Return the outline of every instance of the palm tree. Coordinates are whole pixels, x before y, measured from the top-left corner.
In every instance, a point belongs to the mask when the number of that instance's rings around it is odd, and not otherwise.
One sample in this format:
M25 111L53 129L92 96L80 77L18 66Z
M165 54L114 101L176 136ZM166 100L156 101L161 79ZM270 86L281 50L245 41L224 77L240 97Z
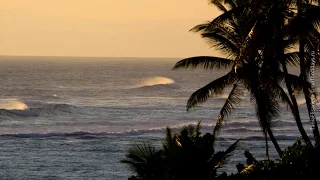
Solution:
M291 34L298 36L299 42L299 47L300 69L300 75L303 81L308 81L308 77L307 75L310 68L311 61L309 57L309 62L305 62L306 58L306 54L310 54L315 52L317 47L320 42L320 35L315 26L315 24L320 25L320 7L315 5L316 4L320 5L320 1L310 0L298 0L294 3L297 7L297 14L290 24L291 25L290 29L295 31ZM313 136L314 134L316 144L320 144L320 136L316 118L314 114L314 109L312 106L311 94L310 90L307 86L303 86L303 90L309 115L310 121L312 126Z
M298 37L299 41L299 52L295 53L299 55L299 57L301 76L302 82L308 82L307 78L306 73L309 68L306 67L305 58L305 45L310 51L310 47L315 47L319 42L320 35L313 23L320 24L320 8L316 6L310 5L309 6L308 1L304 1L300 0L294 2L290 1L281 1L277 0L279 1L274 1L281 7L276 15L276 19L274 23L277 33L275 36L277 40L276 44L279 48L274 49L276 50L278 56L277 58L281 64L284 73L288 74L287 66L286 62L283 57L284 52L283 45L284 39L289 39L289 42L295 44L295 38ZM293 114L295 118L298 128L304 140L308 143L310 143L310 140L304 129L302 125L298 106L294 92L291 86L286 81L286 86L288 90L291 101L294 109ZM305 97L311 123L315 125L311 127L313 128L313 132L316 142L318 142L319 136L319 132L316 120L314 116L313 108L311 108L310 89L310 83L302 83L303 90ZM297 9L291 9L292 3L296 3ZM286 19L288 19L288 23L285 23ZM298 10L296 14L294 10Z
M221 110L217 123L214 130L214 134L218 133L222 124L224 117L231 113L234 105L238 105L241 99L238 97L243 95L243 85L246 85L246 88L257 94L259 81L258 79L251 79L251 77L258 77L257 74L250 74L240 68L237 69L237 60L240 55L243 48L242 42L247 39L250 32L256 24L254 18L250 21L243 21L248 17L254 17L253 14L257 11L246 7L248 5L241 3L243 4L232 4L233 7L238 7L236 10L232 9L229 11L223 10L226 12L209 23L199 25L192 29L193 31L202 32L202 36L207 39L216 47L229 54L229 58L211 57L203 57L203 56L184 59L178 62L174 67L174 69L191 67L195 68L199 65L203 65L203 69L208 69L219 68L217 69L232 67L232 70L223 76L210 83L192 94L187 103L187 110L202 102L206 101L211 95L221 93L225 87L233 85L233 89L231 90L230 94ZM260 117L260 123L263 129L264 134L266 137L266 132L270 132L270 136L273 137L272 131L265 130L269 128L268 122L264 122L266 119L262 117L264 113L257 113ZM282 151L274 138L273 141L279 153ZM247 67L253 68L258 71L256 64L252 63ZM246 14L245 18L239 18L241 17L239 13ZM261 104L255 108L262 110ZM221 4L220 9L226 9ZM239 11L241 5L243 10L244 11ZM217 4L219 2L216 1L213 3ZM270 107L276 107L270 104ZM274 115L277 116L276 112ZM252 70L248 72L253 72Z
M268 5L274 8L268 8L268 13L261 13L267 10L259 9L254 1L248 2L254 4L254 8L250 8L242 1L226 1L226 3L231 9L229 10L217 1L212 2L225 12L216 18L211 22L199 25L191 30L202 33L202 37L209 39L207 40L220 50L229 54L229 58L211 57L204 57L204 56L188 58L180 61L174 66L174 69L191 67L195 68L199 65L203 65L203 69L219 69L232 67L238 78L231 78L232 71L226 75L214 81L192 94L187 103L187 111L198 103L206 101L208 97L212 96L212 91L217 95L227 86L234 84L234 87L220 113L214 133L221 128L221 123L226 115L230 114L233 105L239 104L240 99L237 97L242 94L238 84L240 79L244 80L243 82L247 87L255 101L257 114L264 134L268 133L279 154L281 150L277 144L270 128L270 124L271 120L277 117L278 106L276 97L288 104L294 116L300 131L306 141L310 140L304 130L301 123L299 112L293 92L292 86L299 78L289 74L287 70L287 63L297 65L297 53L289 53L284 55L284 47L290 45L289 40L284 45L278 46L284 41L284 37L279 33L272 33L274 24L279 16L282 12L278 5ZM242 58L246 64L249 61L256 61L249 66L251 71L256 68L255 74L238 74L236 70ZM265 93L265 99L254 98L257 96L257 92L262 93L262 88L257 87L263 83L267 86L263 89L274 89L274 92ZM282 77L290 93L290 99L286 94L282 88L278 84ZM269 107L274 107L267 110L266 104L262 104L258 101L264 101L269 98ZM251 79L261 75L261 69L269 73L264 73L266 78ZM277 59L279 60L282 65L284 73L280 72ZM243 47L243 40L246 40L247 47ZM256 15L258 11L262 15L262 18ZM275 77L272 82L269 77ZM264 22L258 19L264 18ZM263 33L264 37L258 36ZM244 54L250 54L245 57ZM281 27L277 27L281 31ZM260 113L265 111L267 113ZM277 58L274 58L275 54ZM279 74L279 76L274 75Z

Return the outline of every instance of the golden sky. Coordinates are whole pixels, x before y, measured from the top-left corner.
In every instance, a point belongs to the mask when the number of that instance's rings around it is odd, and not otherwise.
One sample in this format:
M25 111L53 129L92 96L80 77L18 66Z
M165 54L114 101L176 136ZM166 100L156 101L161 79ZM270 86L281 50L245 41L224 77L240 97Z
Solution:
M186 57L200 55L212 55L216 54L199 35L188 31L194 26L216 17L219 12L211 5L209 5L207 0L84 0L0 0L0 55L24 55L57 56L96 56L119 57Z

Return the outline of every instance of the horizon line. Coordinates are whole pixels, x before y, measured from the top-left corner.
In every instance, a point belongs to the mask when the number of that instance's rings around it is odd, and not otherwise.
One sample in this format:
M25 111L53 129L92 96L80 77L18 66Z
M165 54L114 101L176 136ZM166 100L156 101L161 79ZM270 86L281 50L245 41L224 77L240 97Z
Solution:
M182 59L182 57L168 57L164 56L158 57L160 56L150 57L146 56L142 57L128 56L81 56L67 55L63 56L65 55L0 55L0 57L59 57L63 58L63 57L80 58L144 58L142 59L151 58L163 58L178 59Z

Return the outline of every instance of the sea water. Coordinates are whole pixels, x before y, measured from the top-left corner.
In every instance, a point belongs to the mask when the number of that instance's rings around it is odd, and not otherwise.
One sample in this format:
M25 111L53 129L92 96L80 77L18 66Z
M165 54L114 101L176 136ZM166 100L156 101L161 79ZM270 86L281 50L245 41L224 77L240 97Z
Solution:
M132 174L126 166L118 162L124 158L127 151L132 145L147 142L160 149L164 135L164 130L168 125L178 132L181 127L190 124L196 124L201 121L202 133L212 132L220 110L228 95L230 87L223 93L187 112L186 107L187 100L193 92L222 75L225 71L184 70L171 70L175 63L181 59L165 58L105 58L75 57L25 57L3 56L0 59L0 179L100 179L121 180L126 179ZM241 138L238 148L230 158L228 164L222 169L228 172L236 172L236 163L245 163L244 151L249 150L259 160L265 159L265 142L252 104L249 97L245 95L242 100L241 106L235 108L231 116L226 119L218 139L215 144L216 150L224 150L236 140ZM283 107L280 118L273 122L273 131L282 149L292 144L296 138L300 135L290 112ZM303 97L298 96L303 123L307 132L311 137L310 125ZM273 159L279 158L270 141L270 154ZM320 85L318 72L315 78L315 84ZM318 109L315 116L320 119Z

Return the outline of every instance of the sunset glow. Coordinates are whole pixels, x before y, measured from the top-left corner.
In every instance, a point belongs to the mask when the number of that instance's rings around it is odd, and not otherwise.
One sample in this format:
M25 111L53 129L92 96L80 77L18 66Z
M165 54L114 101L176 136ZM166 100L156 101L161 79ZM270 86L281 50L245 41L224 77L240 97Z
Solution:
M136 57L186 57L196 55L213 55L213 50L209 48L203 39L199 38L200 35L188 32L194 25L205 22L216 16L220 12L212 6L209 6L206 0L201 1L197 0L169 0L159 1L141 0L135 1L125 0L121 1L101 0L94 0L90 1L82 0L58 0L54 1L32 0L9 0L11 1L0 1L0 55L24 55L59 56L83 56Z

